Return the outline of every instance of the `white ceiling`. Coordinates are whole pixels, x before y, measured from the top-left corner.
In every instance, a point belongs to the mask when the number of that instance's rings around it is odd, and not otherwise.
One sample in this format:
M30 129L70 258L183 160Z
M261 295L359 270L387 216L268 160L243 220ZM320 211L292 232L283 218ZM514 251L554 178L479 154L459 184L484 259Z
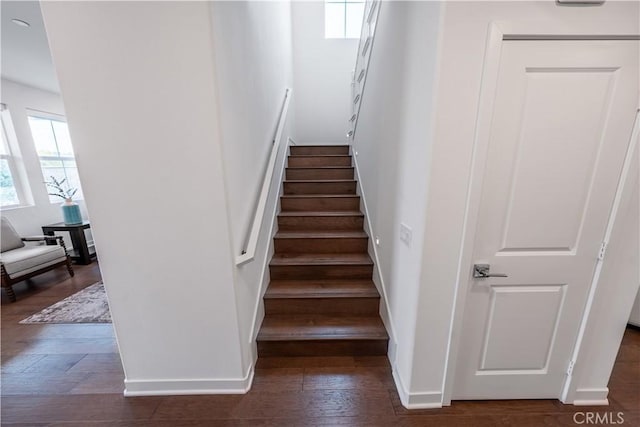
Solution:
M2 0L0 13L1 21L1 73L2 77L19 83L58 93L60 92L54 67L51 58L48 42L38 1L8 1ZM28 28L19 26L10 21L15 18L28 22L32 25Z

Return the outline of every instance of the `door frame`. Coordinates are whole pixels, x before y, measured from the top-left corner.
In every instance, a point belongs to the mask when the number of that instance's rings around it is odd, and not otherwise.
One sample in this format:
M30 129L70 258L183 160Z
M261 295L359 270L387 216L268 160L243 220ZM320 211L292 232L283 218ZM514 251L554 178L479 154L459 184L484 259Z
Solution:
M448 350L443 389L443 405L447 406L451 404L462 331L467 292L472 274L471 268L476 230L489 144L490 132L499 73L503 42L518 40L640 40L640 35L571 34L559 32L555 33L544 32L530 23L510 23L493 21L489 24L482 71L480 92L472 147L471 166L467 187L463 228L458 261L453 307L449 332ZM640 119L637 114L616 193L603 241L609 240L625 183L629 173L634 150L640 130ZM571 361L577 360L586 328L598 283L599 274L602 267L602 260L598 260L589 292L588 302L583 313L576 342L572 354ZM574 394L576 386L573 375L566 375L563 388L557 398L564 403Z

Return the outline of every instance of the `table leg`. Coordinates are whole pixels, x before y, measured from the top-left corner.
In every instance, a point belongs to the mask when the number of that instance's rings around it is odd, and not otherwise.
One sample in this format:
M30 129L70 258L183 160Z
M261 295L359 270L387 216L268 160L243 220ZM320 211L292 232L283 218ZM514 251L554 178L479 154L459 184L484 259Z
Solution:
M84 229L78 228L69 231L72 243L74 249L77 253L79 258L77 263L86 265L91 263L91 258L87 244Z

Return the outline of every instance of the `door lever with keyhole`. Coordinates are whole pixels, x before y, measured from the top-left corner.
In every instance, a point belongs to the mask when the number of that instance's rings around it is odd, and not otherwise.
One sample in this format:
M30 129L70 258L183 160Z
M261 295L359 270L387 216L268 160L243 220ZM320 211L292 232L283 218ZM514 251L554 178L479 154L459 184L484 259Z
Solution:
M490 274L490 264L474 264L473 277L483 279L481 278L500 277L508 277L508 275L503 273L498 273Z

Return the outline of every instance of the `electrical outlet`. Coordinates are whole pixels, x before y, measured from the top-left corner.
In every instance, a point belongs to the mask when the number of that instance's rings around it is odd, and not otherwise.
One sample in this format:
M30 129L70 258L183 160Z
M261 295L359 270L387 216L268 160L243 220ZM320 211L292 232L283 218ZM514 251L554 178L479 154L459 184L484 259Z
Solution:
M400 240L402 241L409 247L411 246L412 236L412 231L410 227L403 223L401 223L400 226Z
M358 156L358 152L359 151L355 150L354 151L355 156Z
M380 244L380 240L378 236L375 236L375 242L376 246L379 246Z

